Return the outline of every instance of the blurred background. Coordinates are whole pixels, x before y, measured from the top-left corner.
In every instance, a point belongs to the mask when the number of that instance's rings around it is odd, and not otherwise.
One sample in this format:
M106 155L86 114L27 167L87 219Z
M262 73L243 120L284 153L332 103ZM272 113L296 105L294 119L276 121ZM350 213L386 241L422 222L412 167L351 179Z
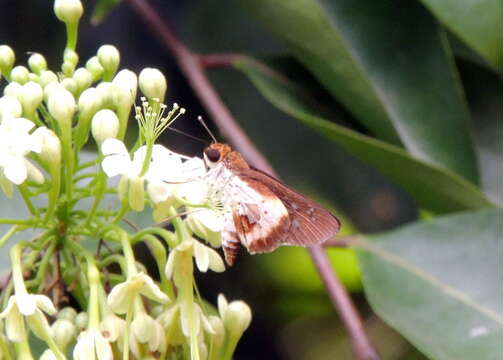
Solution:
M343 219L343 235L359 232L369 233L387 230L416 219L417 208L413 200L403 191L365 164L274 108L265 100L242 74L230 69L209 70L210 79L235 117L287 184L322 203ZM251 256L242 252L235 266L222 274L204 274L197 280L203 297L214 304L219 292L225 293L228 299L242 299L249 303L254 312L253 322L240 344L236 354L236 359L352 359L346 335L305 250L290 248L281 248L270 255ZM204 116L218 139L225 142L211 122L170 55L126 3L122 3L98 26L91 26L89 16L95 1L86 1L86 15L80 25L78 51L82 63L95 54L100 45L114 44L121 52L121 68L128 68L138 73L143 67L158 67L168 77L168 95L165 103L176 102L188 109L187 113L174 127L209 141L209 137L196 120L197 115ZM246 11L234 0L159 0L151 2L164 19L171 24L183 42L198 53L236 52L261 56L285 54L286 50ZM0 43L8 44L16 51L18 64L25 62L30 51L44 53L51 69L59 68L65 41L63 26L53 15L51 2L44 0L3 0L0 4ZM472 60L467 60L462 47L457 47L457 60L473 116L477 124L477 138L482 145L480 158L490 157L492 144L484 141L502 128L494 125L495 115L500 109L501 86L493 74ZM370 333L384 359L420 359L421 355L411 348L403 338L388 327L372 313L363 296L357 262L351 250L329 250L335 269L353 296L360 309ZM170 149L190 155L200 155L205 145L176 133L166 132L162 140ZM333 120L358 128L339 104L332 103L333 110L338 114Z

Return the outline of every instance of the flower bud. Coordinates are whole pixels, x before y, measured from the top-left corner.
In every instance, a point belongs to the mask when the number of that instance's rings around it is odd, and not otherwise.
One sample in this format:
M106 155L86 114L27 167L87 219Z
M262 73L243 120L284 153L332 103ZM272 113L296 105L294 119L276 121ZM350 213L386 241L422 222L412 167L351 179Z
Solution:
M125 69L119 71L112 81L112 83L115 87L114 100L118 108L125 108L129 111L136 97L138 82L136 75L132 71Z
M78 88L78 86L76 82L73 78L66 78L61 81L61 83L62 87L69 91L73 95L77 94Z
M41 151L39 155L42 160L46 163L55 167L59 167L61 160L61 143L59 137L51 130L45 127L39 127L34 131L33 135L39 138L41 142ZM58 319L60 315L66 308L58 314ZM75 316L73 313L72 321ZM65 311L69 312L70 310Z
M67 48L64 52L63 62L62 67L62 72L67 76L71 76L73 73L77 64L79 59L78 55L74 50Z
M134 177L129 179L129 187L128 196L129 204L132 209L136 211L142 211L144 208L145 197L144 192L144 179L140 177Z
M225 330L224 325L220 317L212 315L213 316L209 316L208 320L214 332L215 333L211 335L211 343L215 352L218 352L224 341L225 337Z
M89 319L88 316L87 312L80 312L75 318L75 325L76 325L78 329L83 330L87 328Z
M139 78L139 85L142 92L147 98L152 99L157 98L161 103L165 96L167 85L166 79L162 73L158 69L152 68L146 68L141 71Z
M37 83L30 81L23 85L22 88L21 95L19 99L21 102L23 107L23 111L25 115L29 116L35 112L37 108L41 103L43 99L43 91L41 86Z
M58 78L56 74L53 72L49 70L45 70L47 71L42 71L40 74L40 82L41 86L45 88L45 86L46 86L52 82L58 82Z
M14 52L9 46L5 45L0 45L0 72L4 74L9 74L14 64L15 60L15 56Z
M77 315L77 313L75 309L69 306L67 306L59 311L57 315L57 318L60 319L65 319L74 322Z
M124 329L126 325L125 320L119 317L112 313L106 315L100 324L100 329L104 337L110 342L114 342L122 336Z
M102 77L104 70L103 66L100 63L97 56L92 56L86 63L86 68L91 74L93 78L93 82L98 80Z
M99 62L103 68L108 78L107 80L111 79L117 70L120 60L120 54L116 47L109 45L102 45L98 50L97 55Z
M117 136L119 129L119 120L116 114L112 111L108 109L102 109L93 116L91 128L92 130L92 134L97 143L100 144L105 140L109 138L114 138Z
M27 172L27 175L28 179L38 184L42 184L46 181L41 171L34 165L29 161L25 159L25 164Z
M44 89L44 100L48 105L48 100L52 93L57 90L60 89L64 89L64 87L58 82L51 82L45 86Z
M8 73L14 64L15 60L15 54L11 47L7 45L0 45L0 72L4 72Z
M73 75L73 79L77 85L77 89L78 93L80 93L89 87L92 83L92 75L89 71L84 68L80 68L75 71Z
M21 96L22 90L22 85L16 82L12 82L5 86L4 91L4 95L8 96L12 96L18 98Z
M65 349L70 343L74 341L77 335L77 328L75 324L71 321L67 319L57 319L51 326L53 334L53 337L56 343L60 348Z
M37 53L33 53L29 58L28 61L28 65L31 71L38 75L42 74L40 73L47 70L47 63L45 59L41 54Z
M96 112L101 106L102 100L100 96L100 92L95 88L89 88L84 90L80 96L78 102L78 106L79 112L81 119L83 118L90 119Z
M109 107L113 108L114 106L114 101L113 97L114 93L114 87L112 83L110 82L102 82L95 88L98 90L100 98L101 98L102 107Z
M0 123L4 118L11 117L16 118L21 117L22 113L22 108L21 104L17 98L13 96L6 95L0 98Z
M61 127L66 126L70 127L74 112L76 107L75 100L72 94L67 90L60 87L55 89L49 94L48 103L48 109L50 113L60 124Z
M20 65L13 68L10 75L11 76L11 80L17 82L21 84L24 84L29 81L29 70L25 67Z
M46 349L42 354L39 359L40 360L57 360L57 358L51 349Z
M228 332L229 336L235 340L239 339L244 332L250 324L252 315L250 307L246 303L242 301L233 301L229 304L225 298L221 293L218 297L218 309L224 325Z
M73 23L78 22L84 11L82 4L80 0L55 0L54 5L54 11L57 18L61 21L65 23Z

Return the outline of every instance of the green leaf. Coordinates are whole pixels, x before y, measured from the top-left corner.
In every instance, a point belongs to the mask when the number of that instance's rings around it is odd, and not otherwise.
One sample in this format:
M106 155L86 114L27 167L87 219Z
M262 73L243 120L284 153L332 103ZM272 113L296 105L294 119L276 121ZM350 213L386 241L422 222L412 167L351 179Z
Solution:
M435 212L442 213L470 209L474 209L491 205L482 192L474 186L455 173L424 162L416 159L400 148L372 138L331 122L318 115L317 102L294 83L272 69L257 61L246 57L241 57L233 64L246 74L266 99L281 110L335 142L341 147L365 161L390 178L414 196L420 206Z
M435 20L424 7L413 1L401 2L398 6L395 1L355 0L291 0L287 1L265 0L241 0L288 48L291 52L318 80L331 94L345 105L353 115L379 138L397 145L402 144L414 157L455 171L474 183L478 183L477 161L468 125L469 118L449 46L444 33L437 25Z
M429 8L440 21L461 39L463 40L481 55L501 72L503 69L503 2L498 0L421 0L423 4Z
M425 354L434 359L500 359L503 351L503 297L501 263L503 256L503 210L487 209L418 223L390 232L370 237L362 242L358 254L363 274L364 286L368 298L374 310L387 322L399 331Z

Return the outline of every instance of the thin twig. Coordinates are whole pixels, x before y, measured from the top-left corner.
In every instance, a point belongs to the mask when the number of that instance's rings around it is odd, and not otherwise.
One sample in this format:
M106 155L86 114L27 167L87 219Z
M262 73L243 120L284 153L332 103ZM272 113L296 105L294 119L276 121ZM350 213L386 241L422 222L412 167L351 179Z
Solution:
M229 56L236 56L232 54L226 54L219 56L213 54L209 57L201 57L194 53L178 40L174 33L151 6L147 0L128 0L130 5L151 29L154 34L158 36L166 47L174 56L181 70L186 77L195 93L209 113L222 134L237 151L241 152L246 159L254 166L273 175L276 174L265 158L257 149L238 124L209 81L205 73L205 67L222 66L229 63ZM368 338L359 315L347 292L332 270L326 254L321 246L315 246L308 249L328 292L351 338L355 355L358 360L375 360L379 358Z

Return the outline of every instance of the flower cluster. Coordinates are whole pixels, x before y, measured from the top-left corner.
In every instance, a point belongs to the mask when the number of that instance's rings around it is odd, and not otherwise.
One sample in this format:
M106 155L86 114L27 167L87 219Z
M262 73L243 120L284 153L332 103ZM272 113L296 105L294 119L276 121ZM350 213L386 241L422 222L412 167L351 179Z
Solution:
M4 94L0 99L0 187L6 196L16 201L15 192L19 193L29 212L27 219L0 219L2 224L11 224L12 228L0 238L0 248L15 235L19 238L29 230L37 233L31 240L18 241L10 248L11 272L0 298L0 359L32 359L37 355L42 359L231 359L238 341L251 322L251 311L243 301L227 302L222 294L218 300L218 309L203 301L197 293L194 277L195 266L200 272L226 270L220 254L213 248L221 245L220 206L208 187L205 164L201 158L184 156L156 143L158 136L186 111L176 103L170 107L163 104L168 82L159 70L146 67L138 76L130 70L120 68L120 52L111 45L101 46L94 57L81 62L76 49L78 24L84 10L80 0L54 0L54 10L57 18L65 24L67 40L60 69L52 72L41 54L31 53L26 65L17 65L14 51L7 45L0 45L0 79ZM153 222L171 223L172 231L156 226L139 229L125 218L130 211L152 211ZM150 251L160 278L155 281L147 272L151 270L136 260L133 245L144 242ZM125 143L130 118L137 121L139 130L136 142L128 149ZM29 341L31 334L47 345L42 354L35 354ZM111 209L108 199L117 195L121 204ZM139 106L135 106L138 90L142 93Z

